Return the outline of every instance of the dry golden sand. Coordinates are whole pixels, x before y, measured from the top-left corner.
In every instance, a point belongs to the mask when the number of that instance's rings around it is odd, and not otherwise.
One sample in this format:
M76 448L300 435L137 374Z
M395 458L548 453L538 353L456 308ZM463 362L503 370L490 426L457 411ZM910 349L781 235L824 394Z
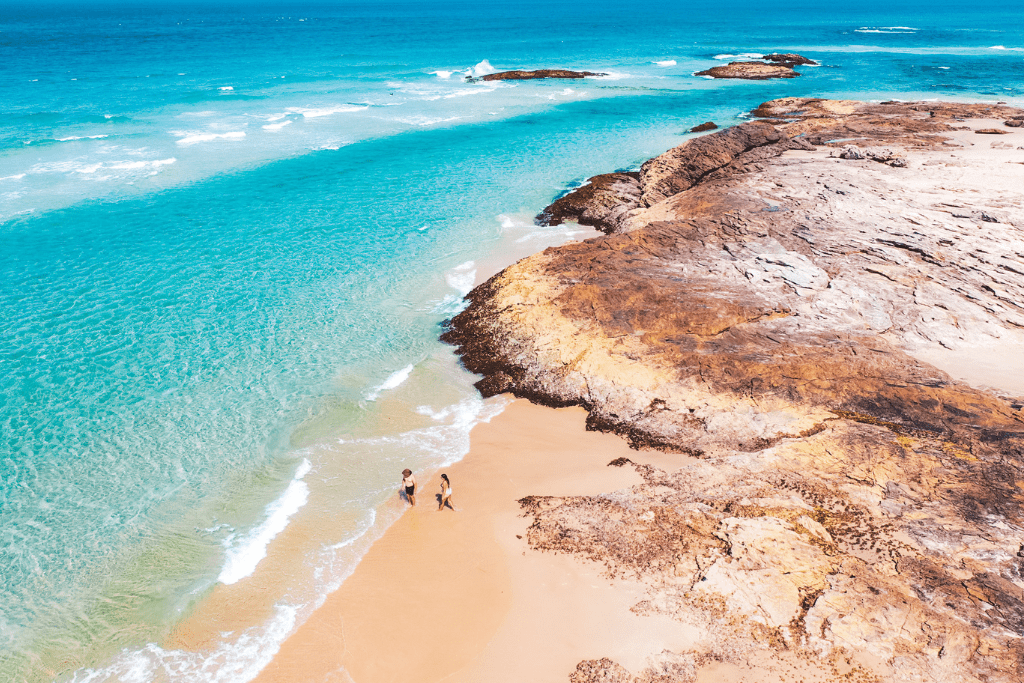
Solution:
M609 656L631 668L641 668L646 657L663 649L684 648L693 640L685 627L664 617L639 617L628 610L640 597L639 585L604 578L597 567L570 557L530 552L521 536L526 526L516 501L526 495L591 495L637 484L641 478L630 468L607 467L609 462L621 456L666 467L683 457L632 451L616 436L585 431L583 409L554 410L515 400L497 419L474 428L470 455L447 471L452 480L456 511L437 512L438 473L420 473L421 490L416 508L410 510L374 545L353 574L286 643L256 681L346 681L346 673L358 683L461 681L567 681L579 660Z

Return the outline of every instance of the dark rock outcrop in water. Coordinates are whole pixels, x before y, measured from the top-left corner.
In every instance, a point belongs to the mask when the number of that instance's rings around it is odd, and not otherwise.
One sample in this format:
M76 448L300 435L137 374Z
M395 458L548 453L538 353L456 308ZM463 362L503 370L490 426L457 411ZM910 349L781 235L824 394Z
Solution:
M761 59L771 63L791 67L803 65L819 65L815 61L798 54L792 53L770 53L772 54L763 55Z
M723 79L763 80L781 78L794 78L800 75L793 68L779 64L767 64L762 62L748 61L732 62L726 65L717 66L696 73L697 76L709 76L714 78Z
M485 75L479 80L488 81L517 80L552 79L580 79L588 77L603 76L607 74L585 71L574 71L562 69L544 69L540 70L528 71L517 70L501 72Z
M800 75L793 67L803 65L817 65L817 62L797 54L789 54L773 53L762 56L762 61L741 61L713 67L696 73L695 75L726 79L764 80L778 78L794 78Z
M546 208L536 219L540 225L557 225L567 221L575 221L609 233L618 226L619 222L629 211L638 207L640 200L639 173L610 173L589 178L587 184L568 193Z
M713 122L709 121L693 127L692 127L689 132L694 133L705 132L718 129L718 125Z
M1014 682L1024 679L1024 401L963 384L917 357L922 348L1024 343L1024 204L1015 163L994 163L969 146L974 134L955 124L965 119L1013 120L1024 112L1003 106L933 103L880 104L793 98L765 103L754 112L775 122L757 121L696 138L645 163L639 173L602 175L547 207L548 220L589 220L611 234L545 251L515 264L469 293L470 306L453 320L443 339L456 345L466 367L484 376L477 385L484 395L508 392L551 406L580 405L589 411L589 427L619 433L635 446L680 453L674 471L633 464L645 483L610 495L522 499L530 547L600 562L611 576L630 576L647 586L648 597L631 611L669 616L695 628L689 650L664 654L647 671L631 673L611 660L581 661L572 681L689 681L704 661L753 662L766 671L787 656L813 663L824 680ZM1017 153L1000 141L998 155Z

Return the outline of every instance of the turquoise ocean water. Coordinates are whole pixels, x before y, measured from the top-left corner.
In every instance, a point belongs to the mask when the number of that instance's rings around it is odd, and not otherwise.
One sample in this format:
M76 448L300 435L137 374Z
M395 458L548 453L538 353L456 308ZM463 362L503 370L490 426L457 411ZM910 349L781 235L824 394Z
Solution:
M580 3L363 2L62 4L13 0L0 7L0 680L245 681L256 675L280 642L350 571L368 546L400 512L393 495L400 469L428 470L463 456L470 426L499 412L501 401L484 403L437 334L484 267L571 238L574 227L538 228L531 217L560 193L598 172L630 167L686 139L685 129L707 120L730 125L761 101L786 95L1024 102L1024 12L1018 4L860 3L857 9L804 4L766 9L762 3ZM166 645L175 623L220 584L243 587L259 577L276 537L303 519L317 531L269 599L265 617L199 653ZM711 81L691 74L741 54L796 51L821 61L795 80L755 83ZM465 74L545 66L607 72L604 78L570 82L468 83Z

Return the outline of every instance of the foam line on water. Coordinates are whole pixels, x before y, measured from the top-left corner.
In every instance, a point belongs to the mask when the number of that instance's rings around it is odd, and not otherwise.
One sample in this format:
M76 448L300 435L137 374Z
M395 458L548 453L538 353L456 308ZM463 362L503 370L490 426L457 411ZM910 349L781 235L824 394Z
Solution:
M246 137L245 131L234 131L225 133L190 133L176 132L175 135L182 136L175 143L180 146L190 146L201 142L205 142L220 139L239 140Z
M79 136L71 136L60 138L55 138L57 142L72 141L86 139L102 139L110 136L107 134L97 134L99 135Z
M391 390L396 388L406 381L409 377L414 368L414 364L410 364L394 372L382 383L376 387L367 394L367 400L375 400L382 392Z
M663 67L676 66L677 64L676 60L673 59L671 60L654 61L653 63L659 66Z
M476 272L475 261L469 260L451 269L445 276L446 282L454 289L460 292L462 296L467 295L471 290L476 277Z
M287 489L279 498L267 506L265 521L247 534L241 537L233 534L223 541L226 548L226 560L218 578L219 582L230 585L252 574L258 565L266 556L268 544L287 526L289 519L308 501L309 489L303 479L312 467L307 459L303 459Z
M261 126L265 130L272 131L276 131L281 129L286 126L290 125L293 122L290 120L287 120L276 123L272 123Z
M300 114L305 118L317 118L331 115L337 113L343 113L354 112L368 109L367 106L346 105L342 106L316 108L294 107L289 107L287 111Z
M729 60L742 58L747 59L759 59L763 56L759 53L746 53L732 54L727 53L723 54L714 55L714 60Z
M97 683L114 680L124 683L149 683L155 680L196 683L245 683L256 677L278 652L280 645L296 626L299 608L292 605L280 604L275 606L273 615L267 622L246 630L236 640L222 644L211 653L166 650L153 643L137 650L123 650L109 666L99 669L84 669L77 672L68 683Z
M457 295L447 295L435 303L432 310L437 313L453 316L464 310L468 303L464 298L472 289L476 280L477 269L474 261L467 261L449 270L445 275L445 279L448 285L457 291ZM503 227L505 220L512 220L502 215Z

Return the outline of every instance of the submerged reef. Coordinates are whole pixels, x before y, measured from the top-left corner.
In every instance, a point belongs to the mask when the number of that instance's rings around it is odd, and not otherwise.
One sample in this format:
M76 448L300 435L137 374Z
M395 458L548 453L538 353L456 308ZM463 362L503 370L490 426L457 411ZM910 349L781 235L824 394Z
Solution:
M555 201L537 219L546 225L575 220L607 235L546 250L509 267L469 293L470 306L452 320L442 339L455 345L484 396L507 392L550 406L584 406L590 428L618 433L634 446L679 454L670 469L617 461L613 465L635 467L645 482L630 489L591 497L532 497L521 500L531 547L601 563L610 577L630 577L646 584L649 596L633 612L671 616L697 634L686 652L667 652L646 671L630 672L611 660L582 661L571 681L688 681L707 662L754 663L769 670L784 659L801 658L828 680L1011 682L1024 679L1024 408L1021 397L970 386L918 358L923 349L960 349L1024 343L1024 130L1009 128L993 143L971 133L1023 115L1018 109L995 105L860 102L791 98L764 103L752 113L760 119L697 137L644 163L639 172L602 174Z

